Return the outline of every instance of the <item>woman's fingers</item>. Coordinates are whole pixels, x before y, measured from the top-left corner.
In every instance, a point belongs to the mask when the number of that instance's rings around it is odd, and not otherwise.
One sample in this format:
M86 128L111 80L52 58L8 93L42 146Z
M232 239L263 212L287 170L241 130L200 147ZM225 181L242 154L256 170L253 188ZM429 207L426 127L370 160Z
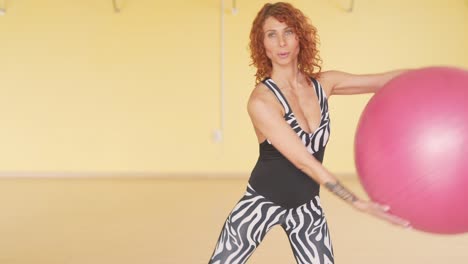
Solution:
M410 227L410 225L409 221L406 220L394 215L387 213L380 213L379 216L380 217L385 220L391 223L392 224L408 228Z
M389 213L390 207L387 205L381 205L376 203L372 203L372 208L373 214L380 218L389 222L392 224L408 228L410 227L410 223L406 220L393 214Z
M355 207L362 211L366 212L376 217L386 221L394 225L400 226L405 228L409 228L411 227L410 222L406 220L390 213L389 214L390 208L388 205L383 205L373 202L360 200L355 203Z

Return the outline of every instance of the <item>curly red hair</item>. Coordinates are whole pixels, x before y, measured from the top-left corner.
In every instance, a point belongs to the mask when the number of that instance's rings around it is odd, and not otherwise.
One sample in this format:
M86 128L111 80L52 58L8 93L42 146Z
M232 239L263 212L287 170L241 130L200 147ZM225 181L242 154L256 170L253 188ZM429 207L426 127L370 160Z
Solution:
M317 33L317 29L310 23L308 18L298 9L288 3L278 2L273 4L269 3L265 4L259 12L253 22L250 34L250 41L249 46L251 54L252 63L250 64L257 68L256 77L256 83L260 82L265 78L270 76L272 71L272 65L271 60L267 57L264 45L264 35L263 28L265 20L269 17L273 17L279 21L285 23L293 29L299 41L300 50L298 56L298 67L299 71L307 76L317 77L321 70L321 59L317 48L319 39Z

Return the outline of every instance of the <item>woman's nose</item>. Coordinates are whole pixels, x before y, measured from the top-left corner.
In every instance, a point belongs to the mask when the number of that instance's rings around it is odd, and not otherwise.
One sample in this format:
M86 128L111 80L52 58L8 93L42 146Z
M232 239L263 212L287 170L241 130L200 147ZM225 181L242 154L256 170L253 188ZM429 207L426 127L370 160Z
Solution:
M286 44L285 40L283 36L279 36L279 46L282 47L286 45Z

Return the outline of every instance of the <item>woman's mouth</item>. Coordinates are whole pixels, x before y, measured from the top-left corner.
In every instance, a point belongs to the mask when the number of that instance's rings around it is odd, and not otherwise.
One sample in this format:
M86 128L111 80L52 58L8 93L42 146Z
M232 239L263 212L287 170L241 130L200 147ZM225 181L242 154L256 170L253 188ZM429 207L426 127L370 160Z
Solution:
M284 58L288 57L289 53L290 52L280 52L279 54L278 52L278 57L283 58Z

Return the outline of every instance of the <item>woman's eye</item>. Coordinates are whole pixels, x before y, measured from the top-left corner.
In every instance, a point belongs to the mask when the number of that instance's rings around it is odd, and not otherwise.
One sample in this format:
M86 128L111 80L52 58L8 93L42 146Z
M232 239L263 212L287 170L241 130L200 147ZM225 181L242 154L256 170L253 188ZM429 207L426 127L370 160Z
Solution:
M285 33L287 34L285 35L291 35L295 33L291 30L287 30Z
M273 33L269 33L268 36L270 38L275 36L277 34Z

